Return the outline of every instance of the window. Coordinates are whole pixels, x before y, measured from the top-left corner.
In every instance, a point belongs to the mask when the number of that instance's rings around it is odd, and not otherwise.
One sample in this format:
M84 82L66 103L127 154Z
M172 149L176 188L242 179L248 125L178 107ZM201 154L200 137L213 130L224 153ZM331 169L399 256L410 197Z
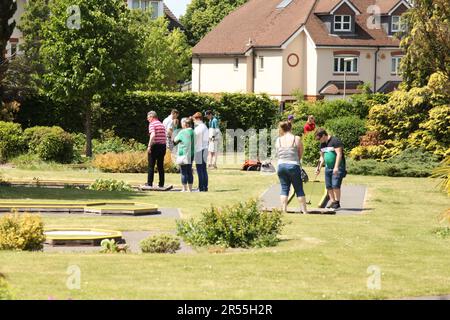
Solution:
M235 58L234 61L234 71L238 71L239 67L239 58Z
M10 57L13 58L14 58L17 52L17 43L11 43L10 46Z
M346 68L346 72L353 73L357 73L358 71L358 62L359 58L357 57L335 57L334 60L334 72L337 73L343 73ZM346 61L344 60L349 58L353 59L350 61Z
M259 56L259 71L263 71L264 69L264 58L263 56Z
M159 3L155 1L153 1L151 2L152 10L152 19L156 19L158 18L159 8Z
M391 62L392 60L391 67L391 74L398 75L400 74L400 65L401 57L392 57Z
M132 9L150 10L151 8L152 12L152 19L154 19L158 18L159 12L159 1L141 0L133 0L132 3Z
M391 27L392 32L395 32L406 31L406 26L405 22L402 21L401 16L392 16L392 20Z
M335 15L334 18L334 31L351 31L351 16L349 15Z

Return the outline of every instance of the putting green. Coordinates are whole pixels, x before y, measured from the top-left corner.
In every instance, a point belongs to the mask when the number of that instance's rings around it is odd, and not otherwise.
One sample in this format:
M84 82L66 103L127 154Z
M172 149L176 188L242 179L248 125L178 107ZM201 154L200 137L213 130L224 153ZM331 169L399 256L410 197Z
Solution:
M59 203L28 201L25 202L0 202L0 212L9 212L13 211L22 212L57 213L93 213L103 215L139 215L154 214L158 213L158 205L149 204L126 202L96 202L74 203L63 202Z
M56 229L46 229L44 233L46 237L46 243L55 246L78 246L80 245L97 246L101 243L102 240L109 239L114 239L118 243L122 241L122 233L118 231L114 231L101 229L73 228L60 228Z

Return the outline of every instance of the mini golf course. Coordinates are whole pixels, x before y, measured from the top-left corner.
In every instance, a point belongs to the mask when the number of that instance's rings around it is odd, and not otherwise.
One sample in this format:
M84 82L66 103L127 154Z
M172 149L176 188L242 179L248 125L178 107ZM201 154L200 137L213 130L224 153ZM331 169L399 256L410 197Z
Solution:
M76 204L68 202L58 203L51 203L27 201L25 202L0 202L0 212L8 212L15 211L21 213L46 213L85 214L114 215L129 215L134 216L159 214L158 205L128 202L94 202L76 203Z
M123 243L122 233L118 231L105 230L101 229L94 229L78 228L64 229L58 228L60 229L46 229L44 233L46 237L45 243L54 246L72 246L76 247L83 246L99 246L103 240L109 239L109 240L113 239L117 243Z

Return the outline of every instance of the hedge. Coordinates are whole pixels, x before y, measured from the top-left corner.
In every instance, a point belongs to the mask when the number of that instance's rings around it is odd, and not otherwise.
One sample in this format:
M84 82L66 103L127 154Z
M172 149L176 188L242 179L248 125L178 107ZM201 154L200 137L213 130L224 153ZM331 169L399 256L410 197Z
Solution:
M120 138L134 139L143 143L147 143L147 123L146 118L147 112L153 110L157 112L161 120L168 116L172 109L178 109L182 117L191 116L197 111L204 112L208 110L213 110L218 114L222 126L231 129L236 129L240 128L244 130L251 128L261 129L270 127L276 118L278 110L278 102L266 95L244 94L221 94L216 96L199 94L190 92L185 93L143 92L139 91L129 93L121 97L104 102L99 110L94 113L93 126L97 138L99 130L113 129ZM79 107L71 105L64 105L54 102L43 96L32 96L23 102L15 121L21 123L24 128L35 126L59 126L70 132L84 132L82 114Z

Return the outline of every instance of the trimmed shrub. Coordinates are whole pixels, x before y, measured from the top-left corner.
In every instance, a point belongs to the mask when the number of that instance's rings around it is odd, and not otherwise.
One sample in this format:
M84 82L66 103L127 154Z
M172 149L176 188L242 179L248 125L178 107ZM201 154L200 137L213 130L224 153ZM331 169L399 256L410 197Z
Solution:
M96 155L92 163L94 167L99 169L104 172L115 173L147 173L148 169L148 156L147 152L127 152L123 153L109 153ZM166 173L178 173L178 166L173 161L171 153L167 152L164 159L164 168Z
M203 112L207 110L214 110L220 117L222 127L226 125L231 129L241 129L246 130L250 128L262 129L270 127L278 113L278 102L266 95L244 94L224 94L210 95L188 92L184 93L154 92L135 91L110 101L106 101L101 105L103 112L94 114L93 123L93 131L97 133L99 129L110 129L115 131L117 135L126 139L134 139L142 143L148 143L147 116L147 111L155 110L162 121L174 108L180 111L181 116L190 116L198 111ZM83 121L78 110L78 106L62 105L56 102L50 101L45 97L34 96L22 103L17 119L25 127L40 125L58 125L71 132L83 132ZM48 118L48 114L55 115ZM99 138L98 134L93 138Z
M129 192L133 191L133 188L128 184L122 181L118 181L113 179L98 179L88 187L88 190L101 191L114 191L125 192Z
M183 238L186 242L196 246L220 246L236 248L241 248L275 246L279 241L278 236L281 232L283 225L281 211L275 211L271 213L261 211L258 202L253 200L246 203L241 203L231 206L220 208L212 207L202 212L201 217L198 221L193 219L181 221L177 221L177 227L178 235Z
M146 173L148 169L148 156L146 152L128 152L126 153L109 153L98 155L96 155L93 161L93 166L99 169L104 172L115 173Z
M43 223L40 216L27 214L23 214L11 213L13 214L8 214L0 218L0 250L20 250L35 251L43 249L43 244L45 240Z
M358 175L390 176L393 177L429 177L431 174L434 167L435 169L438 165L437 157L422 150L408 149L397 155L383 162L380 162L372 159L357 161L348 160L348 173Z
M315 139L315 135L313 133L309 133L303 137L304 152L302 162L303 165L309 165L313 166L317 165L317 163L320 157L320 142Z
M24 151L26 145L22 135L23 133L20 125L15 123L10 122L6 122L0 121L0 162L3 162L13 157L18 155Z
M355 147L359 145L360 141L360 137L366 134L365 121L356 116L350 116L329 120L325 123L325 127L329 132L331 134L339 138L342 142L344 146L344 150L348 152Z
M140 242L140 247L143 253L169 253L173 254L174 253L181 248L181 244L179 239L175 236L166 234L158 235L149 237L145 239Z
M24 138L27 143L30 152L38 155L43 161L53 161L61 163L70 163L74 157L74 140L71 134L67 133L62 128L54 126L56 127L37 127L29 128L24 131Z

